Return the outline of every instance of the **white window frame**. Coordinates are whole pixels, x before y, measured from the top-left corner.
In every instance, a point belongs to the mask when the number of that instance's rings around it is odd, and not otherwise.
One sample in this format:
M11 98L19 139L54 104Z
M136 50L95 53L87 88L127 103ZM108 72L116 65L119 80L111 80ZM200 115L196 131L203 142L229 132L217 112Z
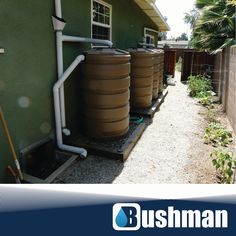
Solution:
M91 38L93 38L93 25L95 25L107 28L109 29L109 39L107 40L112 41L112 5L109 4L101 0L91 0ZM93 2L96 2L105 6L109 8L110 12L110 14L109 25L104 24L94 21L93 20ZM92 43L91 47L93 48L97 48L102 46L95 45L95 47ZM104 47L103 45L102 47Z

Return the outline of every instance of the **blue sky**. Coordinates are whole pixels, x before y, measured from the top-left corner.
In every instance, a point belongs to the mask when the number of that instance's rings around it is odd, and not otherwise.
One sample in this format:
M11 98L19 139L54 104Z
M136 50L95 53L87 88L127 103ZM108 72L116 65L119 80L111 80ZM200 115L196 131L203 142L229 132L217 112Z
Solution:
M193 7L195 2L195 0L168 0L156 0L156 4L162 15L167 17L168 19L167 21L171 28L171 30L168 34L168 38L172 36L177 37L181 35L181 33L185 32L188 34L192 33L191 32L188 26L183 22L184 14L185 12L189 12Z

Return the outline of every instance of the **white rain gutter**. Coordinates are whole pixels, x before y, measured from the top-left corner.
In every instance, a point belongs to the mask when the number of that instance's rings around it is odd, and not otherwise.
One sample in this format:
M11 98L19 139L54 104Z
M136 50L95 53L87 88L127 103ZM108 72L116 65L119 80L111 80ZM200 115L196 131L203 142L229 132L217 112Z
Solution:
M74 42L89 43L93 43L105 45L112 47L113 43L107 40L100 40L88 38L72 36L63 35L62 32L65 26L66 22L62 18L62 13L61 0L55 0L55 9L56 17L52 17L54 29L56 32L56 40L57 56L57 60L58 82L54 86L53 90L54 96L55 115L56 123L56 129L57 143L59 148L63 150L72 152L77 153L81 155L81 157L87 157L87 152L85 149L66 145L63 144L63 139L62 132L67 136L71 134L70 130L66 128L65 104L64 89L64 83L68 77L82 60L85 60L83 55L78 56L74 61L68 68L64 74L63 61L63 42Z

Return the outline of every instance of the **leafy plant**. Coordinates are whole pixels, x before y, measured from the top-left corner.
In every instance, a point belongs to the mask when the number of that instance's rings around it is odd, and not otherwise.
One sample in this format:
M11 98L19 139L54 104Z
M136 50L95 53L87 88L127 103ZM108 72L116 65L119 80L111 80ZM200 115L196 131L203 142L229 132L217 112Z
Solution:
M194 48L213 53L215 53L223 49L236 44L235 35L235 0L196 0L196 6L200 12L199 16L195 24L193 34L192 41L192 45Z
M206 75L204 75L198 74L200 75L193 76L189 76L187 83L189 91L189 95L192 97L202 98L204 97L211 96L212 92L212 88L210 76Z
M199 103L203 105L204 106L208 107L212 105L212 97L211 96L207 96L199 99Z
M221 124L216 122L211 122L205 130L204 139L206 144L207 143L211 143L215 146L228 146L232 141L232 133L224 128Z
M234 172L236 164L236 161L233 156L233 154L234 153L221 150L216 150L211 153L212 161L212 162L216 169L219 173L219 175L221 183L224 183L229 184L233 183Z
M202 98L206 98L207 97L212 98L212 96L213 92L210 90L208 91L202 91L198 93L197 98L201 99Z

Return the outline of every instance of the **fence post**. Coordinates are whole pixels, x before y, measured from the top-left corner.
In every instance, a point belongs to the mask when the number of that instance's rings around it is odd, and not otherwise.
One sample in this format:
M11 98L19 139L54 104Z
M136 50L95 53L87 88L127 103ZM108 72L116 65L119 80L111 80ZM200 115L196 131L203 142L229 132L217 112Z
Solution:
M229 65L230 53L229 55L230 48L227 48L223 50L223 71L222 92L222 99L223 111L227 112L226 111L227 106L228 92L228 88L229 72Z

